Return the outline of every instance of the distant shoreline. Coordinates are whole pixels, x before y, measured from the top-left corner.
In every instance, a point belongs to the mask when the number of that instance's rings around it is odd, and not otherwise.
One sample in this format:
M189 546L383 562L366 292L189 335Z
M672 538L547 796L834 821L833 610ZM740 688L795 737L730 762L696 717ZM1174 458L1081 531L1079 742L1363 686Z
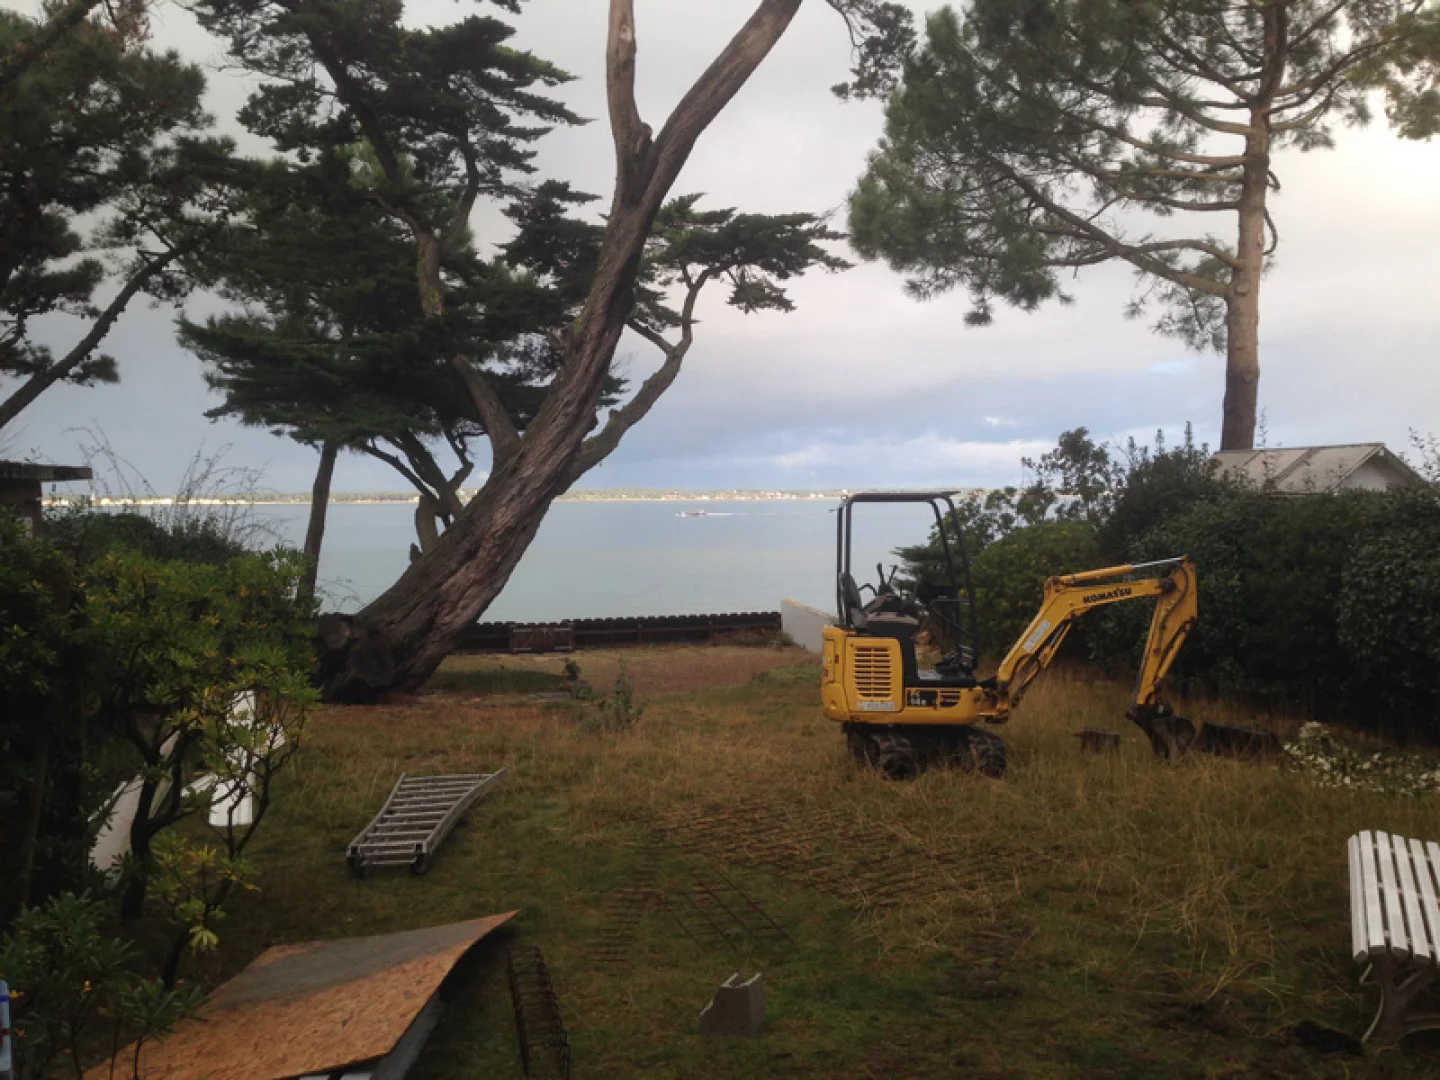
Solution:
M557 497L556 502L815 502L839 500L852 493L848 490L767 492L746 491L675 492L637 490L633 491L615 490L600 492L573 492ZM129 498L100 497L93 500L92 505L103 508L190 506L226 506L311 505L310 496L294 494L256 494L236 497L196 497L180 502L173 496L156 496ZM419 496L387 493L360 493L352 495L341 494L330 497L327 505L417 505ZM46 505L65 506L72 500L66 498L46 498ZM468 500L475 492L462 492L462 498Z

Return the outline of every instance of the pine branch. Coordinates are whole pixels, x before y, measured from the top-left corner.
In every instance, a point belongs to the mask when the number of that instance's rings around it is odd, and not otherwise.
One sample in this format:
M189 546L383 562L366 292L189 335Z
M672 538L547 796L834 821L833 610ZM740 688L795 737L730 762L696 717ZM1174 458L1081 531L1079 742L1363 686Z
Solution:
M406 430L391 440L405 454L415 473L425 479L432 489L440 514L448 525L463 512L463 506L459 500L457 492L460 483L470 470L464 467L456 477L447 477L436 458L413 430Z
M435 501L436 495L415 472L398 456L382 450L372 442L367 442L360 447L361 451L391 466L416 488L422 497L428 497Z
M1212 155L1200 154L1169 147L1164 147L1129 136L1121 129L1094 121L1087 121L1086 126L1152 155L1183 163L1207 166L1224 167L1240 166L1244 164L1244 155Z
M1240 82L1222 72L1183 43L1164 31L1158 31L1158 40L1174 54L1184 59L1188 66L1182 66L1171 60L1171 65L1184 73L1213 83L1226 89L1240 102L1244 102L1247 95L1242 85L1244 81L1256 79L1263 75L1263 69L1258 68L1252 72L1239 73Z
M0 61L0 95L4 94L8 87L46 54L49 49L64 36L86 19L93 10L100 4L101 0L71 0L68 4L56 11L29 37L23 40L11 50L10 54Z
M1233 185L1243 182L1241 176L1217 171L1202 171L1173 168L1157 168L1135 165L1127 165L1116 171L1115 176L1139 176L1178 180L1187 183L1213 183Z
M1139 192L1126 188L1123 183L1124 177L1131 174L1106 174L1101 172L1094 175L1104 177L1119 195L1131 202L1141 202L1173 209L1201 212L1217 212L1238 210L1240 206L1239 200L1202 201L1179 199L1156 192ZM1239 185L1241 180L1235 179L1227 182Z
M672 343L656 330L637 320L633 319L627 322L627 328L644 338L660 350L663 355L668 356L679 346Z
M449 222L445 229L441 243L442 247L449 247L468 225L481 186L482 176L476 159L476 155L467 135L462 141L461 149L466 171L465 185L453 211Z
M1284 133L1308 127L1327 112L1333 105L1335 93L1332 89L1322 101L1303 114L1284 121L1277 122L1271 121L1270 130L1272 134Z
M1228 293L1228 287L1210 279L1176 270L1163 261L1152 256L1165 252L1191 250L1212 256L1232 266L1238 265L1235 257L1214 245L1199 241L1187 240L1157 241L1139 245L1124 242L1075 212L1052 199L1043 189L1009 166L1000 165L1014 184L1022 189L1033 202L1061 221L1071 225L1079 234L1117 257L1123 258L1139 268L1178 285L1221 297Z

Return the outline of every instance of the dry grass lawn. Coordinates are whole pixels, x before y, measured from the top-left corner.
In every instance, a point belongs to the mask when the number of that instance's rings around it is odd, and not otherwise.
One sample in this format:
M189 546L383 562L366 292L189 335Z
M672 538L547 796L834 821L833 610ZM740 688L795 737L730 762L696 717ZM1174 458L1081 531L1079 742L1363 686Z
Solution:
M622 663L638 694L646 698L719 687L744 685L761 672L796 664L800 651L770 647L671 646L578 652L570 655L544 654L505 656L476 655L452 657L431 682L431 687L455 693L462 697L484 697L503 687L549 689L562 676L567 658L579 663L583 678L598 690L612 689Z
M480 947L455 975L449 1010L415 1074L429 1079L521 1076L500 949L510 942L539 945L550 963L573 1045L576 1077L1416 1077L1440 1075L1440 1043L1417 1036L1402 1048L1328 1059L1296 1044L1290 1029L1305 1018L1358 1035L1376 1004L1350 961L1345 839L1361 827L1440 839L1440 802L1316 788L1291 769L1205 759L1170 768L1154 760L1142 735L1121 720L1127 688L1053 673L1041 679L1010 725L1011 773L999 782L939 770L896 784L859 769L846 757L840 732L819 713L816 664L794 649L670 648L577 655L585 679L604 692L623 661L647 707L634 731L606 734L580 723L571 708L522 701L516 694L560 687L562 658L457 658L427 695L389 706L324 710L316 719L255 847L259 889L233 905L221 953L202 974L220 978L275 943L385 932L520 908L512 933ZM343 871L344 846L378 808L399 773L485 771L508 767L512 782L474 807L424 879L397 872L352 882ZM754 898L792 939L694 939L696 884L725 876ZM696 1034L696 1016L723 978L760 970L767 980L768 1033L759 1040L717 1040ZM600 934L623 889L654 880L621 965L596 961ZM1085 725L1124 731L1124 748L1112 758L1083 757L1073 733ZM1195 704L1195 718L1252 723L1254 718Z

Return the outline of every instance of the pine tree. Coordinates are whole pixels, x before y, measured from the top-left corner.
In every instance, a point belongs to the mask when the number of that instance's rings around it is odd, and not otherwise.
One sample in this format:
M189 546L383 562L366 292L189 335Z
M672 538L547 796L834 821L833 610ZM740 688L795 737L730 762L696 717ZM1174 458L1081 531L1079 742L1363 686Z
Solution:
M416 552L427 550L463 509L459 490L473 469L472 441L485 435L480 416L458 388L447 358L459 352L484 357L509 417L522 428L539 400L538 384L553 375L553 357L533 340L564 319L564 304L547 286L476 257L463 234L442 256L445 315L427 320L416 301L412 243L369 197L363 148L351 148L299 169L277 162L247 200L247 234L202 259L223 296L244 307L242 312L179 322L180 341L207 363L207 380L225 399L207 414L269 429L321 451L321 488L341 449L367 454L393 467L418 492ZM323 531L324 502L313 500L308 555L314 568ZM454 453L453 471L438 460L442 449Z
M0 428L12 421L45 390L61 380L85 385L117 379L115 359L96 351L112 327L137 294L173 301L191 285L186 261L226 227L230 202L246 180L246 165L233 159L229 142L202 137L209 120L200 105L205 82L199 68L142 47L130 25L79 18L52 34L20 15L0 11L0 55L10 57L0 91L0 375L20 382L0 403ZM61 357L32 340L32 322L54 312L78 315L89 324L78 342ZM95 295L108 285L116 290L106 303L97 302ZM75 13L80 6L69 5L53 17ZM45 49L29 48L43 37Z
M1222 450L1253 446L1258 401L1260 284L1278 238L1268 205L1277 150L1329 148L1336 125L1368 122L1373 91L1389 94L1389 115L1402 135L1426 137L1435 131L1438 11L1430 0L1156 0L970 0L961 18L948 8L930 18L925 46L907 63L901 88L888 104L885 136L851 200L850 219L856 250L910 275L910 288L923 298L963 285L972 296L971 322L988 322L996 298L1030 310L1050 298L1066 299L1060 281L1078 268L1121 259L1139 271L1143 286L1129 311L1157 310L1156 330L1227 355Z

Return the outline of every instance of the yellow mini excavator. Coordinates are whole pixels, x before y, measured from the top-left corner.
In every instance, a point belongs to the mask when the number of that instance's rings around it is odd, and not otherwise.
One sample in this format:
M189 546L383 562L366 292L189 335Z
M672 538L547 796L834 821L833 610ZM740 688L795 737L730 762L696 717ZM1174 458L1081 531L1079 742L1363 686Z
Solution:
M950 495L914 491L853 494L842 501L837 514L837 624L824 629L822 695L824 714L843 725L852 754L895 779L909 778L928 763L946 761L985 775L1000 776L1006 767L1004 742L979 724L1003 724L1032 681L1052 660L1077 617L1094 608L1146 597L1156 601L1141 669L1127 715L1146 732L1159 755L1181 752L1195 736L1194 728L1159 698L1159 686L1197 618L1197 582L1194 564L1185 557L1053 577L1046 582L1040 610L989 678L976 678L976 622L968 555ZM860 503L928 503L933 509L948 574L949 590L918 587L914 597L901 596L879 566L879 585L858 586L850 572L853 510ZM955 647L930 670L918 668L915 635L926 615ZM867 602L861 588L874 592Z

